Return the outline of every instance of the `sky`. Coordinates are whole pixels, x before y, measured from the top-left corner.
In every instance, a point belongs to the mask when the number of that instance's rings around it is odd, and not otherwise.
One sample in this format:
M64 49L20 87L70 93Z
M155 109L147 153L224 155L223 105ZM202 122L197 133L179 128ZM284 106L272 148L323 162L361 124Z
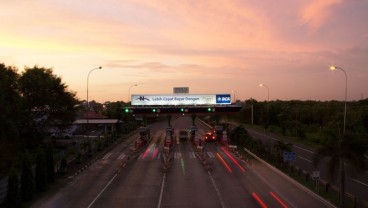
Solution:
M260 101L271 100L345 100L345 76L342 70L330 71L328 66L335 65L346 71L347 79L348 101L368 98L368 0L280 0L270 1L248 0L92 0L85 1L65 0L0 0L0 63L17 67L20 73L27 67L37 66L49 68L68 85L68 90L76 92L78 100L87 100L87 78L90 71L88 90L89 100L95 100L99 102L114 101L129 101L129 94L173 94L173 87L189 87L189 94L209 94L230 93L234 99L244 100L252 98ZM102 70L92 70L102 65ZM259 87L261 83L267 87Z

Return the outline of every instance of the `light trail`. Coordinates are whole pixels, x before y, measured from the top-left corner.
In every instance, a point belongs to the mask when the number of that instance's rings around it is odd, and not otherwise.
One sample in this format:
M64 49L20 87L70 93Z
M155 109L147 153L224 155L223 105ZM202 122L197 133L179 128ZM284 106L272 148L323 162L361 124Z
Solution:
M274 199L280 203L281 206L282 204L282 207L287 208L289 207L277 196L277 195L272 192L270 192L270 194Z
M155 148L154 152L152 156L152 160L153 159L157 156L159 149L160 148Z
M258 203L262 208L267 208L266 204L265 204L257 194L253 192L252 195Z
M233 156L223 147L221 148L228 157L237 165L242 172L245 172L245 170Z
M181 158L181 166L183 175L185 175L185 167L183 158Z
M152 148L153 146L153 144L151 144L146 150L143 155L142 158L142 159L146 159L145 158Z
M217 157L227 169L231 174L232 172L232 171L228 164L226 163L219 153L216 154Z

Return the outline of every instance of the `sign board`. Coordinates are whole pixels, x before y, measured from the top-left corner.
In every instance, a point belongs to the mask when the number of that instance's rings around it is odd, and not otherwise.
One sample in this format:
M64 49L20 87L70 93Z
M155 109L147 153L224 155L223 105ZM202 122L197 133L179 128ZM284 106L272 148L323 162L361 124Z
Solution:
M131 95L131 105L135 106L139 105L144 106L159 106L164 105L162 106L174 105L172 106L179 105L231 105L231 94L152 94L142 94L140 95Z
M312 178L315 180L320 180L320 172L318 171L312 171Z
M295 161L296 159L296 153L294 152L283 152L283 160L284 162L289 161Z
M188 94L189 92L189 87L174 87L173 89L173 93L176 94Z

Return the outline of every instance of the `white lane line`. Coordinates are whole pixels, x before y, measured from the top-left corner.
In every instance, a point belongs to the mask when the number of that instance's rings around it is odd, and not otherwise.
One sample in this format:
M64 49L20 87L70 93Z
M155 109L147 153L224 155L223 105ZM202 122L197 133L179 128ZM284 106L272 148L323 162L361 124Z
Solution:
M206 152L210 158L214 158L215 157L213 153L211 152Z
M219 189L218 189L214 180L210 172L208 170L208 175L209 175L213 186L215 190L221 204L221 206L222 208L226 208L225 203L224 203L219 191Z
M158 203L157 208L160 208L161 206L162 199L163 193L165 182L165 180L166 174L164 173L162 181L161 186L160 194Z
M358 183L367 187L368 187L368 184L366 184L362 182L352 178L350 179Z
M119 160L123 160L126 156L125 153L122 153L118 158Z
M111 153L107 153L102 159L106 160L107 159L113 154Z
M114 176L108 183L101 191L94 199L89 205L87 208L88 208L92 207L95 202L107 188L113 181L116 177L117 175L116 173Z
M256 134L258 134L273 140L276 141L280 141L277 139L272 137L265 134L260 133L252 130L249 130ZM293 147L300 149L307 152L311 154L314 154L314 152L298 146L293 144Z
M297 157L306 161L310 163L314 163L312 161L303 157L299 156L297 156Z
M314 152L301 147L294 145L292 146L299 149L300 149L307 152L311 154L314 154Z

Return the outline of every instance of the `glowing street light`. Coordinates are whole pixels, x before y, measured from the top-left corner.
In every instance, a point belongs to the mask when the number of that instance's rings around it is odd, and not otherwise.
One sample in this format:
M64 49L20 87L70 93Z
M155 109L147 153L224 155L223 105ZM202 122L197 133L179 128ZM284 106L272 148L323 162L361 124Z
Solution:
M339 207L344 207L344 203L345 181L345 166L344 157L342 156L340 156L340 178L341 182L340 187L340 192ZM342 146L342 142L345 135L346 123L346 118L347 100L347 75L344 69L341 68L336 66L330 66L329 70L334 71L338 69L342 71L344 73L345 77L345 103L344 112L343 131L343 135L341 139L340 140L340 148L344 148Z
M266 123L267 126L265 129L266 132L266 128L268 127L269 119L269 93L270 95L269 91L269 87L267 85L260 83L262 84L259 84L260 87L264 87L267 88L267 125Z
M268 95L267 93L268 96L267 97L268 99L267 100L269 103L269 87L267 85L260 83L262 84L259 84L260 87L264 87L267 88Z
M346 124L346 117L347 101L347 74L344 69L341 68L336 66L330 66L329 70L330 69L332 71L338 70L338 69L342 71L344 73L345 77L345 101L344 114L343 129L343 134L345 134Z

